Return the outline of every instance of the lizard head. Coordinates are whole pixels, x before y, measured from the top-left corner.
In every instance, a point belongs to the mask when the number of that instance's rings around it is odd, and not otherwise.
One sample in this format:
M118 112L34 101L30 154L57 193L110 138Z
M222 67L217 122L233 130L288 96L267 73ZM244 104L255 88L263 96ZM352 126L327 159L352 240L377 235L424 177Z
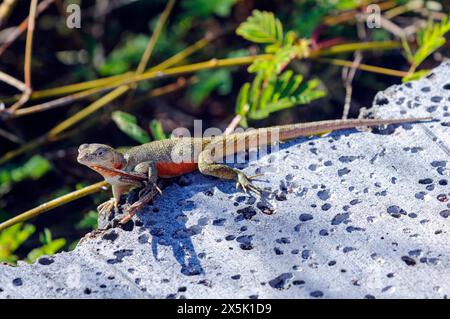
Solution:
M78 150L78 154L77 161L82 164L92 168L99 167L104 168L108 168L121 169L126 166L126 161L123 155L110 146L102 144L82 144Z

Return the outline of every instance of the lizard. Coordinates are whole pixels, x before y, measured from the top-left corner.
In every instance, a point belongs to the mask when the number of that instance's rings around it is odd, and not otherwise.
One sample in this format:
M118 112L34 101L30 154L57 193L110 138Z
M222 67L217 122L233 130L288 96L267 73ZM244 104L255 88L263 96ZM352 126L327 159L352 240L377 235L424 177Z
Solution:
M250 191L260 195L262 190L252 183L252 179L239 170L218 162L225 156L245 151L252 147L258 147L288 140L303 136L308 136L331 131L360 127L378 126L431 120L430 116L419 118L377 119L363 119L331 120L283 125L257 129L245 132L221 136L200 138L192 137L179 137L151 142L133 147L123 153L106 144L83 144L79 146L77 161L81 164L85 165L102 175L112 187L113 198L98 207L101 212L106 206L109 211L114 208L118 209L121 195L125 193L132 187L147 185L153 186L160 191L156 183L158 178L170 178L189 173L198 169L203 174L229 180L235 180L237 188L241 187L244 192ZM122 220L125 221L131 220L131 216Z

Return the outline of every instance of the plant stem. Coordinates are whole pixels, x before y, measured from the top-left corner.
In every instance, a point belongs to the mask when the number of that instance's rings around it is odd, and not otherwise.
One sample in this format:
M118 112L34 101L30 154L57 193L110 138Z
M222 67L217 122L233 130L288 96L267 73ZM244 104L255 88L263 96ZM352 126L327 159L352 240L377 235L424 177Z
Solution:
M22 93L22 97L13 105L9 108L8 112L13 112L19 108L28 101L31 94L31 66L32 52L33 38L35 26L35 22L37 5L37 0L31 0L29 13L28 20L28 28L26 40L25 56L24 67L24 76L25 88Z
M135 74L139 74L143 73L146 67L155 47L156 43L171 12L175 4L175 0L170 0L167 4L158 21L154 31L148 43L143 55L137 68Z
M70 193L57 198L34 208L12 218L0 224L0 231L1 231L13 225L30 219L47 211L67 203L86 196L99 191L103 189L107 189L109 185L104 181L102 181L79 190Z
M369 50L379 50L394 49L402 47L401 43L396 41L374 41L370 42L365 42L351 43L336 45L326 49L321 49L314 51L312 51L309 57L314 58L320 56L334 55L336 54L352 52L360 50L360 51Z
M381 67L364 64L360 64L355 67L361 70L388 75L399 77L403 77L409 74L408 73L408 72L390 69ZM324 62L329 63L340 66L350 67L354 66L352 61L337 59L317 58L319 59L315 59L319 62Z

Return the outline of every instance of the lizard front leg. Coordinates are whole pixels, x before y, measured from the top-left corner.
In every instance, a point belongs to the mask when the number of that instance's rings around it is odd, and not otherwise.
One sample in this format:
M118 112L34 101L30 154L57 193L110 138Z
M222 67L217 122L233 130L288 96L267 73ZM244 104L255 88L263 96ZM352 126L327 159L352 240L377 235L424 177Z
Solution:
M237 188L241 187L244 192L251 191L259 195L263 192L257 187L251 183L251 178L241 171L228 166L223 164L219 164L215 163L216 159L215 156L214 147L223 147L219 144L211 144L206 147L199 155L198 161L198 165L199 171L203 174L213 176L224 179L235 180Z
M125 217L120 220L120 224L124 224L130 220L137 212L140 209L146 204L151 201L157 192L161 193L160 187L158 186L157 181L158 176L156 166L154 163L150 162L139 163L134 169L134 172L147 175L147 185L139 193L139 199L131 206L127 209L127 213Z
M121 195L128 191L131 186L132 185L113 184L112 187L113 198L101 204L97 207L98 212L102 214L108 214L112 212L114 210L118 211Z

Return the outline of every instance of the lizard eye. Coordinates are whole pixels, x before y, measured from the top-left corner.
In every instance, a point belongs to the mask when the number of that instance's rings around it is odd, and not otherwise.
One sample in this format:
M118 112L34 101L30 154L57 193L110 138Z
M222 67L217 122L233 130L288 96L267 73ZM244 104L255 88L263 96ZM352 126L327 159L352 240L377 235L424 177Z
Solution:
M103 151L99 151L97 154L99 156L101 156L105 153Z

